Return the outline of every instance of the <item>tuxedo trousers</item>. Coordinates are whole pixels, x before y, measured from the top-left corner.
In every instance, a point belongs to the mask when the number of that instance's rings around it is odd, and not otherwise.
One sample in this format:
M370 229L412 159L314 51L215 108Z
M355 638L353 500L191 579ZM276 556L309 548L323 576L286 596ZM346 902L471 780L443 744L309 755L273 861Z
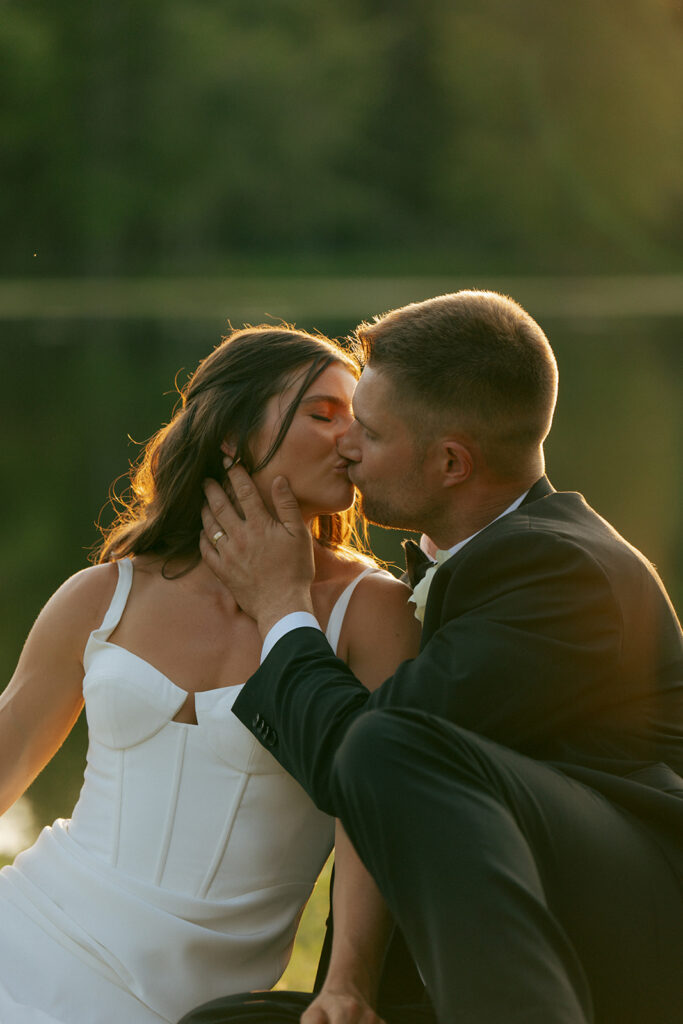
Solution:
M334 757L333 779L335 807L351 839L391 909L424 980L441 1024L683 1024L683 910L681 881L655 837L633 817L590 788L545 763L524 756L442 719L414 709L368 711L351 726Z

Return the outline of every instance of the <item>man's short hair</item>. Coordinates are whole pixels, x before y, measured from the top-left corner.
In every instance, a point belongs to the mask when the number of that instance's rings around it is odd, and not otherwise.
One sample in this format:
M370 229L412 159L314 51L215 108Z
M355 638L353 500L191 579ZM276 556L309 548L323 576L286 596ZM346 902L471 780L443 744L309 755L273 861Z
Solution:
M542 329L517 302L505 296L489 291L459 291L402 307L357 328L356 335L369 366L387 374L397 391L400 401L419 414L420 434L426 439L446 429L462 431L480 445L491 467L504 475L513 474L520 459L537 450L550 430L557 392L557 367L554 354Z

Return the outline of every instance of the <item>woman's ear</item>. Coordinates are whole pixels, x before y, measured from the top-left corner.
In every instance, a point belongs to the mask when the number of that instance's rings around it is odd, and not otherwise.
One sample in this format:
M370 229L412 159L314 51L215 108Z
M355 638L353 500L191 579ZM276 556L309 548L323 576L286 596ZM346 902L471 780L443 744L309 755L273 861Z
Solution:
M461 441L454 439L447 439L442 442L442 466L444 486L451 486L464 483L471 475L474 463L473 455L468 446Z
M234 461L237 449L237 445L231 439L226 437L221 444L220 448L224 456L223 463L224 467L227 469Z

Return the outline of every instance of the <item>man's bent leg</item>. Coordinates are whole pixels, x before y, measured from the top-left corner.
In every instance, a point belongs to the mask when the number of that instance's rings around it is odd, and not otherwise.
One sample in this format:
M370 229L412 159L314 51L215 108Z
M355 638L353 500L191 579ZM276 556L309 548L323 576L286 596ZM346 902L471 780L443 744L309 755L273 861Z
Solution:
M644 1024L676 1024L683 1019L674 950L683 944L679 886L661 854L641 828L596 793L547 766L427 714L405 710L368 712L349 731L335 758L336 804L344 826L387 900L420 967L441 1024Z

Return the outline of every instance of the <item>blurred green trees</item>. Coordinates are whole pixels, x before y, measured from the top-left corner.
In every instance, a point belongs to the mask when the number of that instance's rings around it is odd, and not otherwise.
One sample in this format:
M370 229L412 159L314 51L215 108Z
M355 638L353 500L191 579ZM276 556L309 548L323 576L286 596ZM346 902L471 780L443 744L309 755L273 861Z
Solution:
M544 270L646 269L674 265L683 229L683 143L679 101L683 91L683 21L676 0L579 0L566 6L535 0L344 0L329 5L310 0L235 0L221 5L209 0L61 0L4 0L0 22L0 152L4 167L0 206L4 236L0 272L7 274L127 273L152 270L198 273L243 259L271 260L275 266L336 261L355 265L505 268Z

